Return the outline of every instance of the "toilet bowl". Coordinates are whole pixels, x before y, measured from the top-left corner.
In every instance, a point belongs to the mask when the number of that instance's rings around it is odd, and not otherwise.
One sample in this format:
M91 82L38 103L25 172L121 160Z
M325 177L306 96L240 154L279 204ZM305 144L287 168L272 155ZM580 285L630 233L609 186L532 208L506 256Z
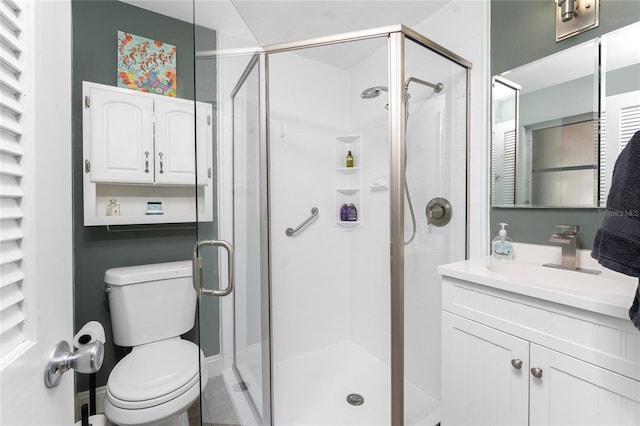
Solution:
M114 341L117 345L131 347L131 352L118 362L111 372L107 381L105 403L105 414L110 421L118 425L188 426L188 410L204 388L208 378L204 355L197 345L189 341L181 339L180 335L190 330L194 326L196 297L191 281L191 261L109 269L105 273L112 320Z

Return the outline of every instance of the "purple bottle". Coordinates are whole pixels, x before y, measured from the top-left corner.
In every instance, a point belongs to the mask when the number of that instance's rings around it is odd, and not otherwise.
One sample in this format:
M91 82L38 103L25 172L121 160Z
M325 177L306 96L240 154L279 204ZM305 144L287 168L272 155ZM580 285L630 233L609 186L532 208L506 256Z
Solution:
M347 221L348 219L348 205L345 203L341 205L340 212L340 220L343 221Z
M350 221L354 221L354 222L358 220L358 215L357 210L354 204L349 202L348 206L347 215L347 220Z

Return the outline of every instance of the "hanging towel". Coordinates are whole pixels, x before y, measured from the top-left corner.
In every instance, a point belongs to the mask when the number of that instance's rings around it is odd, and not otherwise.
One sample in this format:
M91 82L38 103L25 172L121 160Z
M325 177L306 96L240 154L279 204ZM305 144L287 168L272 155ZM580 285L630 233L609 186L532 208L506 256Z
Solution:
M630 276L640 277L640 131L637 131L619 155L615 165L604 218L601 227L597 230L591 255L602 265L607 268ZM639 285L631 308L629 312L630 318L636 327L640 330L640 279Z

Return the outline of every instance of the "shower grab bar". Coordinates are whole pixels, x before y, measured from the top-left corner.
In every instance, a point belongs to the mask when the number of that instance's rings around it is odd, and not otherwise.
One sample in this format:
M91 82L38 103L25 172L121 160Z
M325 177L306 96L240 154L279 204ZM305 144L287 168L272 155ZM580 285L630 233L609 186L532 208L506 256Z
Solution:
M285 232L287 236L291 237L292 236L299 231L307 224L317 216L319 211L317 207L313 207L311 210L311 216L302 222L299 226L294 229L290 228L287 228Z

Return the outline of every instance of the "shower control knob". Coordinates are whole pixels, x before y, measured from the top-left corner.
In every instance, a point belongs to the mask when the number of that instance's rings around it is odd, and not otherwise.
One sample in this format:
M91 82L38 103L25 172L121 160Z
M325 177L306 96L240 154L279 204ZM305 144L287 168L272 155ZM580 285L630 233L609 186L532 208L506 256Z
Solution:
M445 212L443 207L441 205L437 205L433 207L433 208L430 212L432 219L440 219L444 216Z
M450 222L452 215L452 206L450 202L446 199L441 197L436 197L429 201L426 207L426 211L427 223L434 226L441 227L446 225Z

